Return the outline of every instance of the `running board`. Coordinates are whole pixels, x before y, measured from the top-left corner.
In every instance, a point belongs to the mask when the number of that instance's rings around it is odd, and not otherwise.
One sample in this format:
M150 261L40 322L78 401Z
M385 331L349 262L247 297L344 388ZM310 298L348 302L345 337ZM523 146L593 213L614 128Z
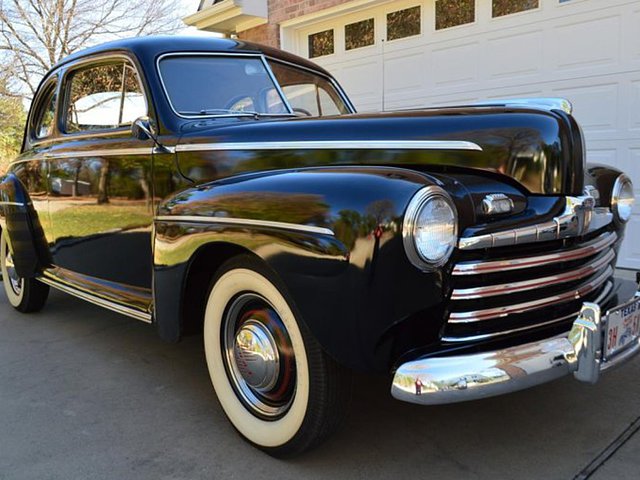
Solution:
M151 324L152 322L152 314L119 304L84 291L61 283L50 277L42 276L36 278L41 282L70 295L86 301L93 304L123 315Z

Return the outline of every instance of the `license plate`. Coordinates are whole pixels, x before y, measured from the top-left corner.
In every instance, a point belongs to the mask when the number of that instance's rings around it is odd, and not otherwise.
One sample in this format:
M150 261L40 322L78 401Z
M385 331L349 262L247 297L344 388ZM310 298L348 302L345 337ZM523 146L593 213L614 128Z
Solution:
M640 297L637 297L632 300L609 311L607 315L607 330L605 338L605 358L609 358L623 350L640 337Z

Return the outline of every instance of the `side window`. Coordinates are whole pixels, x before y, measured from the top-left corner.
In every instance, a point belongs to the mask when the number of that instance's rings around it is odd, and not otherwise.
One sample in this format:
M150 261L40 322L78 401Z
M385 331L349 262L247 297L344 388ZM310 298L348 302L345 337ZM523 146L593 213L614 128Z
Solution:
M47 138L53 134L55 120L56 94L56 81L45 87L45 93L42 98L42 100L38 106L33 124L33 137L37 139Z
M67 133L86 131L116 129L130 125L135 119L146 114L146 104L135 70L125 62L103 64L82 69L72 72L68 81L65 124L65 129Z
M335 89L328 80L315 74L275 62L269 62L272 70L284 94L295 113L301 115L322 116L348 113L348 110Z

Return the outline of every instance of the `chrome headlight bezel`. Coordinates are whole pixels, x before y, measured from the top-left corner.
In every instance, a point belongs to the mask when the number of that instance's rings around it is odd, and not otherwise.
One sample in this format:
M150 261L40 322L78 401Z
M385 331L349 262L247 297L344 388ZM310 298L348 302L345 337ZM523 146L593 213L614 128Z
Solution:
M403 243L406 254L411 263L422 271L432 271L446 264L450 257L457 243L458 237L458 217L457 210L453 201L446 191L437 186L427 186L418 191L412 198L407 207L404 218L402 231ZM428 203L436 198L444 201L452 211L453 217L453 231L451 241L444 255L434 261L424 257L416 244L416 235L417 221L423 209Z
M616 179L612 190L611 197L611 209L615 219L620 223L624 224L627 223L631 216L631 210L626 217L620 212L619 199L625 185L630 185L631 191L633 196L633 184L630 178L625 174L620 174ZM633 208L633 201L632 206Z

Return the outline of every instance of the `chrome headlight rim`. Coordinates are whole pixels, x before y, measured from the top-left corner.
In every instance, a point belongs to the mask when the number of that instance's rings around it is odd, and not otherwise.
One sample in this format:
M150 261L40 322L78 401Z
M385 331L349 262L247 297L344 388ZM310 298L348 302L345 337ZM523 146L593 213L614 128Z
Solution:
M611 195L611 209L613 214L615 218L619 223L623 224L627 223L631 216L631 212L627 218L623 218L620 213L618 201L621 193L625 184L629 184L631 186L631 190L633 193L633 183L627 174L622 173L615 180Z
M410 262L422 271L433 271L447 263L457 243L458 235L458 217L457 210L453 201L449 195L445 190L437 186L431 185L425 187L420 190L413 196L408 205L404 216L402 234L405 252ZM446 202L453 212L453 241L449 246L446 252L440 259L433 261L423 257L418 250L416 243L416 238L415 233L417 220L423 208L427 203L436 197L440 198Z

